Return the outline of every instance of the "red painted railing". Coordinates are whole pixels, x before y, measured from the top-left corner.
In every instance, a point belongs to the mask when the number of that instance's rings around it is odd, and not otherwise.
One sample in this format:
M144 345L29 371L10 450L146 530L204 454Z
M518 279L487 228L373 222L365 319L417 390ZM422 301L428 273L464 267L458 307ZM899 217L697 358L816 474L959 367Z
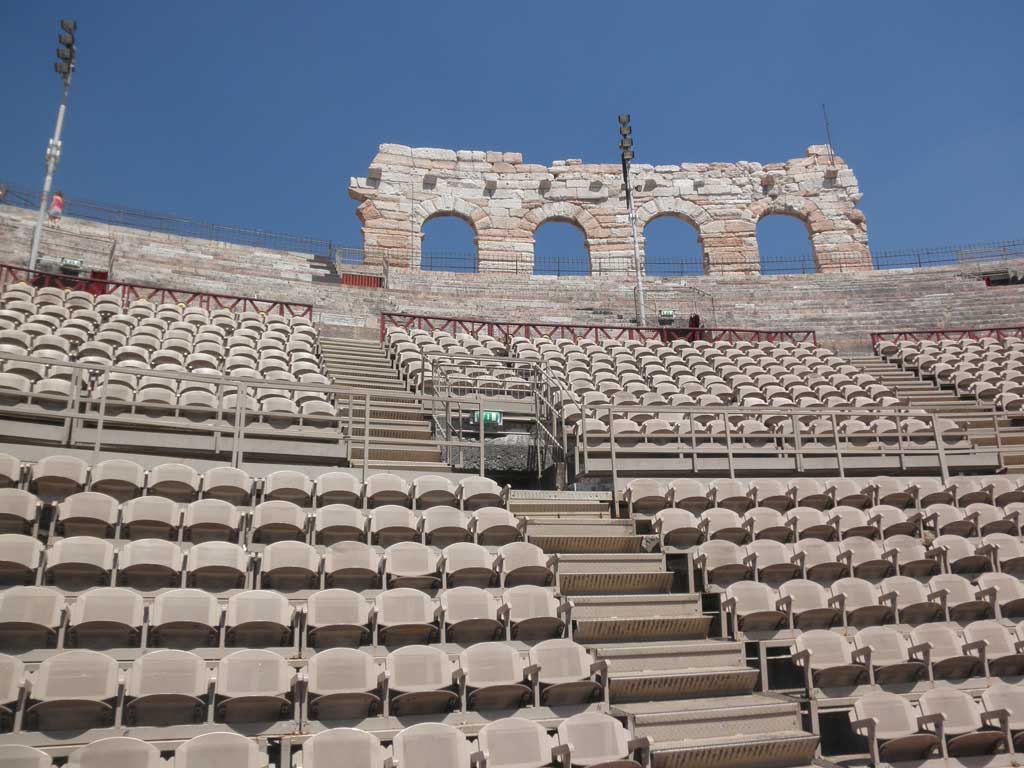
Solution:
M452 334L463 333L471 334L486 333L496 338L535 337L584 339L596 341L619 340L656 340L668 343L681 339L715 341L780 341L817 343L816 334L814 330L766 330L723 328L649 327L500 322L487 320L438 317L397 313L382 313L380 319L380 332L382 341L389 327L444 331Z
M932 329L928 330L875 332L871 334L872 348L880 341L919 341L948 339L955 340L993 338L1001 340L1005 338L1024 338L1024 326L1013 326L1009 327L974 329Z
M277 314L287 317L303 317L312 319L313 309L311 305L281 301L250 298L112 281L83 276L79 277L42 272L0 263L0 290L9 283L26 282L38 287L56 287L61 289L86 291L95 295L110 294L119 296L124 304L140 298L156 304L167 303L201 307L208 310L224 308L235 312L252 311L268 314Z

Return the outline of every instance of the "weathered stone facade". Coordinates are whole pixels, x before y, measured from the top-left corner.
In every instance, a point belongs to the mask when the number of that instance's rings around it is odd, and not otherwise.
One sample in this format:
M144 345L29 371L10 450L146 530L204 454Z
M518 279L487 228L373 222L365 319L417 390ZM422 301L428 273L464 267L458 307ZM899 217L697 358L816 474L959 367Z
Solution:
M519 272L532 272L535 230L546 221L566 221L583 230L593 273L622 271L632 265L632 242L619 164L585 164L578 160L554 161L551 166L524 163L520 153L419 148L382 143L365 178L351 178L348 193L360 203L357 210L361 220L368 263L381 262L419 266L423 224L438 216L454 215L468 222L475 231L480 271L507 270L514 264ZM822 272L864 271L872 269L865 216L856 206L862 195L852 170L825 145L810 146L805 157L781 163L684 163L680 165L633 165L631 173L642 255L644 225L656 218L669 215L686 221L699 231L706 274L758 274L760 270L756 231L758 221L766 215L781 214L800 218L807 228L818 270Z

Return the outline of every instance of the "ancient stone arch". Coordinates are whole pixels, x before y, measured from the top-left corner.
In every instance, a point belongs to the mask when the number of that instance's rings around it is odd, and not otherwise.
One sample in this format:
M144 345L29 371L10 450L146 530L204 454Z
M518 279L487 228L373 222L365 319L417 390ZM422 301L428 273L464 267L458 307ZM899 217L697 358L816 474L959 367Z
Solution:
M480 270L533 272L533 233L543 220L568 220L583 229L594 273L625 271L632 265L632 243L619 164L585 164L578 160L555 161L549 166L524 163L520 153L433 149L382 144L365 177L350 179L349 194L358 201L367 259L371 263L392 252L415 254L410 263L418 264L421 225L432 216L447 213L465 218L476 230ZM862 196L853 172L825 146L811 146L804 157L780 163L685 163L674 165L634 165L632 177L639 229L659 215L675 215L698 228L707 274L756 274L760 270L756 234L758 218L775 212L798 216L807 224L820 271L871 270L865 216L856 206Z

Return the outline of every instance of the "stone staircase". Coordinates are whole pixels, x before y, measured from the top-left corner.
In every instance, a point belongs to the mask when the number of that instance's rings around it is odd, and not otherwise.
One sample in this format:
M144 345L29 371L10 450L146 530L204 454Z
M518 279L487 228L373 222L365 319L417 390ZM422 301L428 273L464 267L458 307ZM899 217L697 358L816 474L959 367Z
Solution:
M344 394L339 397L339 413L350 418L349 428L353 437L352 461L354 465L363 459L363 446L359 441L366 433L365 392L371 395L369 414L369 466L377 470L396 469L449 472L451 467L442 460L442 451L433 438L429 412L405 395L407 390L377 341L321 337L320 344L325 370L336 386L351 388L350 402L346 402Z
M903 369L899 366L876 355L847 356L852 364L877 377L882 384L892 389L913 408L917 408L938 416L956 416L956 421L968 430L971 441L978 446L991 446L996 444L996 436L992 417L987 408L973 399L960 399L951 389L941 388L935 380L920 378L916 372ZM1005 461L1007 473L1024 473L1024 456L1006 456ZM1002 438L1004 445L1020 444L1024 454L1024 436L1009 435ZM1001 428L1010 426L1010 419L1004 416L996 416L996 422Z
M646 539L635 520L610 518L610 494L594 492L564 493L548 500L542 491L514 491L509 508L528 519L527 539L557 559L557 591L570 601L574 640L590 648L609 668L609 702L613 712L631 719L638 733L652 739L652 766L733 766L740 768L808 766L814 762L819 738L804 729L799 703L787 697L760 693L760 670L749 665L744 642L710 637L715 617L703 610L701 593L684 591L665 554L639 545Z

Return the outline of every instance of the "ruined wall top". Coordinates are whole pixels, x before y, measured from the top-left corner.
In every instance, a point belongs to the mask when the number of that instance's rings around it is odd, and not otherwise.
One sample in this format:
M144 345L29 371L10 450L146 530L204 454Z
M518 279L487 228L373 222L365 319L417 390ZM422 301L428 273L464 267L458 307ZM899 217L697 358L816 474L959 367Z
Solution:
M631 263L632 246L620 165L585 163L578 159L557 160L548 165L525 163L521 153L408 147L395 144L381 144L366 177L350 179L349 194L360 203L357 212L363 224L364 244L371 259L387 257L390 252L411 254L418 259L423 224L439 215L456 215L469 222L476 232L480 270L499 269L511 262L532 264L534 230L547 220L570 221L584 232L593 271L614 271L614 265ZM686 163L667 165L634 164L630 170L639 229L658 216L676 216L698 228L707 273L756 273L760 270L755 225L764 215L781 214L799 217L806 225L818 268L823 271L857 271L871 268L865 217L855 206L862 196L854 172L825 145L814 145L802 157L779 163Z

